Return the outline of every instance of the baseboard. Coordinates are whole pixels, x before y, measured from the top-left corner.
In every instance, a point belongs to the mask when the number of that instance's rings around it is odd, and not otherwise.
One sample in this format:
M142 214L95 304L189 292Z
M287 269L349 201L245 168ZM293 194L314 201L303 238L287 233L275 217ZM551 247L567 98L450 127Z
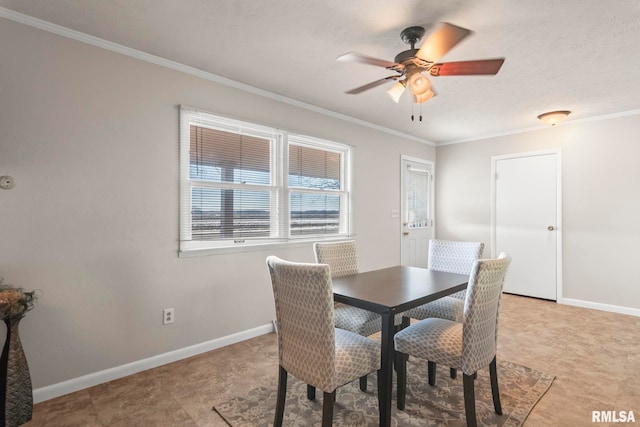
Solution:
M588 301L565 298L561 298L556 302L563 304L598 310L640 317L640 309L619 306L601 303L597 303Z
M33 390L34 404L110 381L193 356L275 331L271 323L265 325L191 346L161 354L151 357L65 381Z

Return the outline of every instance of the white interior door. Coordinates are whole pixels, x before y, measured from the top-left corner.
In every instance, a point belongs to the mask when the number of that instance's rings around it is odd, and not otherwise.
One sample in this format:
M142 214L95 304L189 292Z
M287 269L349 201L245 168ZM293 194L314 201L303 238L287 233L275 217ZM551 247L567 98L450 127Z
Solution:
M433 162L403 157L401 163L402 171L401 175L402 181L401 192L402 196L401 229L401 259L402 265L421 267L427 268L428 241L433 237Z
M559 235L561 215L559 214L561 189L559 152L545 152L493 158L494 180L494 205L493 210L494 238L493 251L495 256L504 250L513 258L504 286L505 292L553 300L557 300L558 278L561 278L560 267Z

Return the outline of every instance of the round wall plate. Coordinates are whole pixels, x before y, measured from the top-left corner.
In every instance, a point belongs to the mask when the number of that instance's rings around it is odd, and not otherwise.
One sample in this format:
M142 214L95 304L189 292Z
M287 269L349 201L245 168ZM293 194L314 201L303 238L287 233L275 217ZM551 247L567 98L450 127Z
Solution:
M13 177L9 176L1 176L0 179L0 188L5 189L12 189L15 185L15 181Z

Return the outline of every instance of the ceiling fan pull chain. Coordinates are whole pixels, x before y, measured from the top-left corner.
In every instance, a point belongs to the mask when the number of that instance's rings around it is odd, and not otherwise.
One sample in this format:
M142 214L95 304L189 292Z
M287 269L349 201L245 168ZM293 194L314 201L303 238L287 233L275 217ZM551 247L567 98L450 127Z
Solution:
M420 104L420 112L419 121L422 122L422 104Z
M414 119L414 105L412 102L412 109L411 120L413 123Z

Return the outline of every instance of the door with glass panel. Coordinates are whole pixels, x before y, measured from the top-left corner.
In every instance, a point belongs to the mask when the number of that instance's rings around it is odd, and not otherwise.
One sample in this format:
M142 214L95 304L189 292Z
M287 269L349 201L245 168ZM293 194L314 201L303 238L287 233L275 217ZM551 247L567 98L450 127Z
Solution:
M427 268L428 242L433 236L433 162L403 156L401 163L401 176L402 182L401 195L402 199L401 214L401 261L402 265Z

